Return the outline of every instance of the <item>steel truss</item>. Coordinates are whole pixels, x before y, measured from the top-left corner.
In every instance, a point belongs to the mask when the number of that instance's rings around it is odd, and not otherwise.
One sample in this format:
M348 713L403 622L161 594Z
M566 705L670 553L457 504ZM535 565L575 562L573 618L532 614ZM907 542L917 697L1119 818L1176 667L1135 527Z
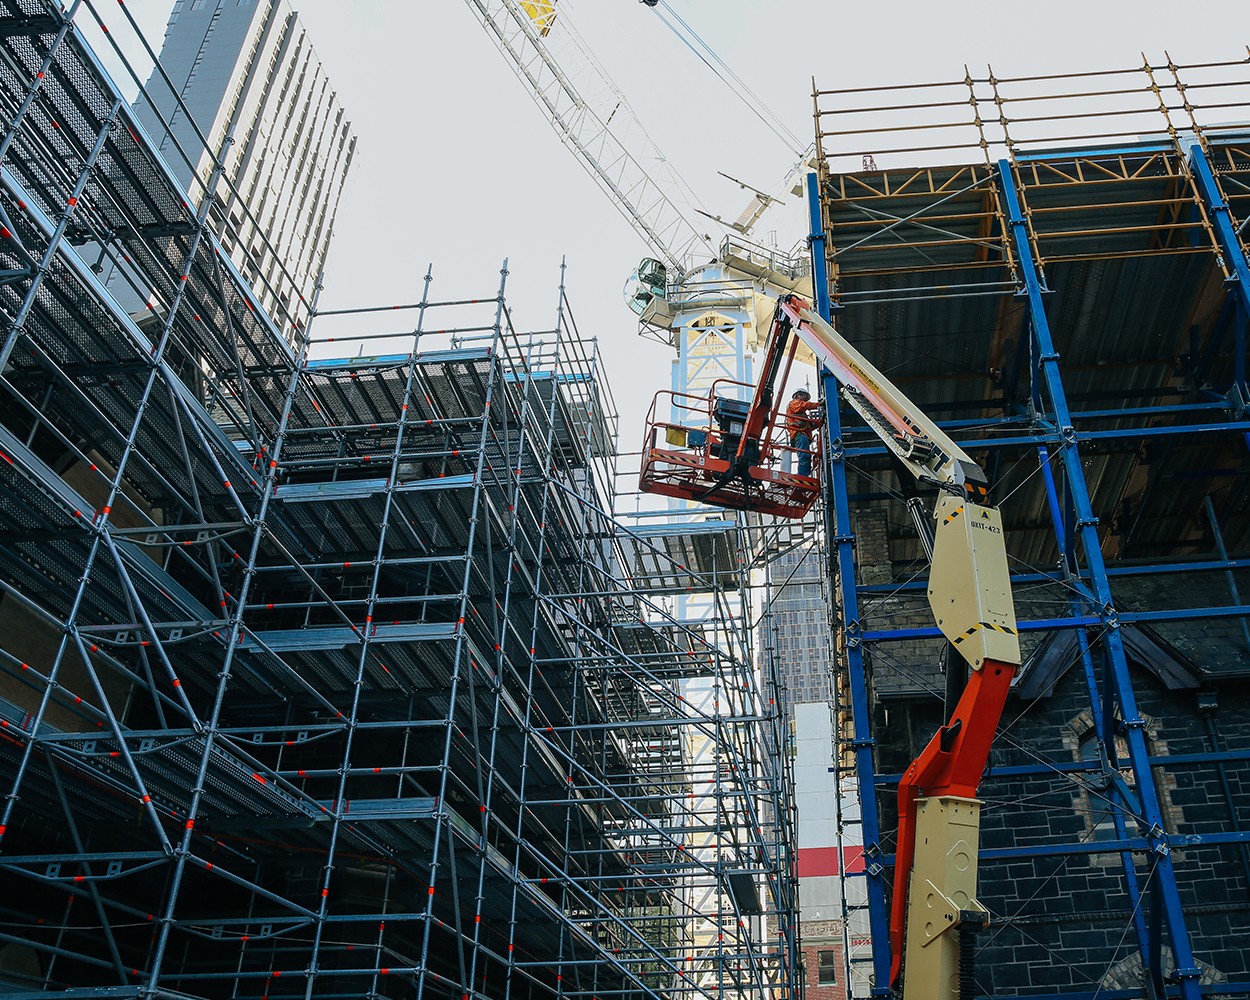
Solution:
M982 896L995 928L979 939L978 995L1185 997L1250 995L1244 911L1250 885L1244 817L1247 746L1219 738L1217 707L1230 705L1226 724L1242 734L1246 708L1235 683L1249 661L1242 553L1250 540L1246 373L1250 130L1221 122L1250 120L1250 59L1184 66L1162 63L1051 78L978 78L814 94L820 170L808 183L818 306L989 469L1005 519L1026 653L1025 671L983 788ZM887 913L897 772L933 729L899 743L897 714L935 726L941 710L940 643L925 611L923 561L894 478L873 436L843 414L830 413L830 560L841 607L839 710L843 756L860 789L872 958L851 973L867 994L889 995ZM1185 640L1188 676L1171 678L1172 704L1160 717L1159 679L1141 666L1142 628L1172 637L1197 621L1230 627L1201 642ZM851 512L866 504L888 512L893 582L857 585L857 565L875 554L856 550ZM1082 747L1045 728L1047 697L1070 664L1084 692ZM1171 789L1209 781L1223 789L1199 810L1175 807ZM1230 881L1227 903L1204 897L1200 873L1208 866ZM1119 890L1099 894L1105 908L1078 900L1108 870L1119 870ZM1040 808L1072 813L1068 830L1035 821ZM1036 893L1021 902L1009 887L1037 874ZM1080 810L1107 810L1102 829L1080 823ZM1162 675L1167 646L1162 642L1145 659ZM1189 745L1197 752L1161 753L1158 741ZM1213 663L1230 653L1242 666L1221 672ZM1065 931L1038 931L1039 911ZM1046 653L1064 641L1068 663ZM1218 931L1207 917L1218 910L1226 921ZM858 170L870 155L882 169Z
M203 196L187 201L72 22L80 12L22 0L0 9L0 97L10 120L0 148L0 785L1 981L8 996L217 997L790 997L797 981L789 806L774 677L753 666L737 522L682 533L624 529L612 514L617 417L594 341L578 332L561 282L552 330L517 332L506 309L506 263L496 292L474 301L434 301L428 272L417 303L318 314L310 294L307 321L280 331L230 261L210 217L222 178L219 166ZM413 321L398 354L327 361L321 327L383 310ZM89 258L101 249L126 258L160 303L157 318L138 325L106 293ZM708 594L701 618L675 615L663 593Z

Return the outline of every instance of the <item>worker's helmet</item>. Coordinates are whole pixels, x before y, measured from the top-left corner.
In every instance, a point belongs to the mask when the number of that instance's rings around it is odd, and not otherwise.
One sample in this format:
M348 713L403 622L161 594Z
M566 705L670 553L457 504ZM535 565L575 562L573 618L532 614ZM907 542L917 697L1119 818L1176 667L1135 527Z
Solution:
M810 394L806 388L800 388L793 392L793 398L806 400L810 400Z

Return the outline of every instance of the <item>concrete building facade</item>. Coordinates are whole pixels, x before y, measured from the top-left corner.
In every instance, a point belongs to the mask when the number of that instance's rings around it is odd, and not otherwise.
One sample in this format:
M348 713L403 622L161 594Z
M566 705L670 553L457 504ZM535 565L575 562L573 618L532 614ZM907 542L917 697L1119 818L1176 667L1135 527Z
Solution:
M356 146L349 120L301 22L285 0L178 0L170 14L159 63L134 107L134 114L195 205L199 204L219 157L224 171L209 220L245 281L254 288L262 305L292 340L306 321L315 283L325 262L338 203ZM117 269L108 279L110 289L128 311L140 310L152 301L153 290L136 279L134 270Z

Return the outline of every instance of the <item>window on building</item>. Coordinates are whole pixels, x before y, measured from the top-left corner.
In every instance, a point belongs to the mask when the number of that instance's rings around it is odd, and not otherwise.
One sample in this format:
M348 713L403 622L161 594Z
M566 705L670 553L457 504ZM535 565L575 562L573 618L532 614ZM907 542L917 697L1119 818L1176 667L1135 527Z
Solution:
M1097 769L1086 773L1074 803L1079 814L1083 814L1086 824L1085 839L1094 842L1107 842L1117 840L1114 808L1119 802L1119 796ZM1099 745L1091 716L1088 710L1067 724L1069 733L1074 737L1070 745L1079 760L1096 764L1100 762ZM1159 803L1166 831L1173 834L1176 829L1176 808L1171 801L1171 792L1175 785L1175 778L1162 766L1151 767L1152 783ZM1112 745L1118 767L1118 775L1134 799L1139 792L1137 776L1129 763L1129 748L1125 736L1117 734ZM1161 737L1157 721L1146 715L1144 737L1148 756L1157 758L1168 755L1167 743ZM1090 855L1090 863L1096 865L1118 864L1120 859L1116 854ZM1140 819L1125 811L1124 819L1129 837L1138 835Z
M835 950L819 950L818 955L818 986L832 986L837 984L837 967Z
M1112 807L1112 793L1110 789L1097 790L1090 789L1085 792L1088 812L1089 832L1088 839L1096 842L1117 840L1117 835ZM1082 737L1079 746L1079 756L1082 761L1098 762L1099 758L1099 746L1095 731L1091 730ZM1131 780L1132 773L1130 769L1128 776Z

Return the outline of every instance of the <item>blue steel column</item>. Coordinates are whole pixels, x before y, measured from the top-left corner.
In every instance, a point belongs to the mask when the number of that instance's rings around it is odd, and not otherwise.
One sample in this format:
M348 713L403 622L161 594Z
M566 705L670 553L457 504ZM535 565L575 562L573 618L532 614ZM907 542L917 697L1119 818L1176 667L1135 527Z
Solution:
M1229 274L1228 284L1236 291L1241 321L1234 323L1236 361L1234 378L1245 402L1247 394L1246 371L1246 324L1250 317L1250 266L1242 249L1238 236L1238 229L1228 204L1222 193L1210 164L1200 145L1194 144L1189 149L1189 161L1195 184L1211 218L1217 241Z
M1059 449L1068 489L1068 498L1076 513L1075 531L1080 540L1095 600L1094 612L1101 620L1106 661L1105 701L1114 700L1120 707L1130 761L1133 768L1151 855L1151 879L1155 896L1170 937L1182 1000L1200 1000L1201 988L1170 855L1170 849L1150 766L1144 734L1145 724L1138 711L1109 582L1089 492L1084 476L1077 438L1067 403L1056 352L1042 298L1042 287L1010 161L998 161L999 180L1008 217L1009 235L1017 254L1035 347L1036 375L1045 386L1061 441ZM1106 732L1108 756L1114 758L1114 733Z
M1195 144L1189 149L1189 159L1192 172L1198 190L1209 212L1218 242L1230 275L1229 281L1237 290L1243 309L1250 314L1250 264L1242 250L1237 233L1237 228L1229 206L1219 187L1210 164L1200 146Z
M1075 551L1069 545L1065 519L1052 468L1049 450L1045 445L1038 447L1039 461L1060 556L1063 579L1075 591L1069 601L1069 610L1074 617L1079 617L1083 610L1082 606L1089 594L1078 576ZM1107 730L1102 708L1102 699L1088 633L1085 627L1076 626L1075 630L1096 736L1101 746L1107 745ZM1135 867L1132 853L1126 850L1120 852L1139 950L1145 955L1151 944L1141 904L1141 892L1135 877ZM1118 840L1124 840L1128 837L1127 826L1123 804L1111 798L1112 814ZM1157 954L1157 948L1148 953Z
M873 996L889 996L890 964L887 895L880 840L874 758L875 742L871 734L871 721L858 610L853 542L836 379L826 370L821 373L828 437L826 476L826 505L832 513L832 541L834 549L829 568L834 571L833 590L838 594L846 633L846 660L854 733L853 747L861 812L861 827L865 851L869 923L873 960ZM824 233L817 176L810 172L806 179L809 213L815 308L826 321L832 319L826 264L826 237Z

